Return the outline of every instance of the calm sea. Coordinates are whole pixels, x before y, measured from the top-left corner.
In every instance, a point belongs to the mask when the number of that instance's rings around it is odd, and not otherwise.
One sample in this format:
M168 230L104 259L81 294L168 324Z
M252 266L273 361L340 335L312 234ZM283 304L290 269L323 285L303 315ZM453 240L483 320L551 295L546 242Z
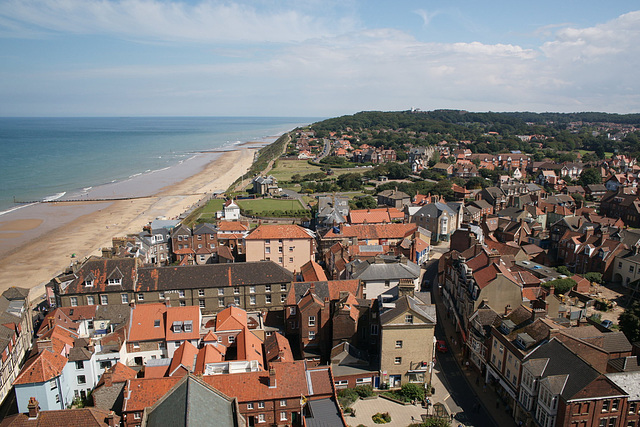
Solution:
M241 142L261 140L277 135L299 126L315 122L319 118L225 117L165 117L159 118L142 117L138 118L0 118L0 172L0 213L15 207L13 200L24 201L33 201L73 194L104 184L126 180L131 177L174 166L199 151L221 149Z

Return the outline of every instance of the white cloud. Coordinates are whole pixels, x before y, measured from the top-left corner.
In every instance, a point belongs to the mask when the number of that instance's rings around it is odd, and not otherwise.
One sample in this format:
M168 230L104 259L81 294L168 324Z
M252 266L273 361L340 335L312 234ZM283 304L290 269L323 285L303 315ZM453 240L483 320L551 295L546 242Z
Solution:
M437 10L431 13L426 10L422 9L418 9L414 11L414 13L421 17L423 21L423 26L427 26L430 24L434 17L438 16L442 12L439 10Z
M186 41L205 43L216 42L288 42L298 42L313 38L329 36L335 33L335 27L350 31L355 24L353 20L347 16L332 22L292 8L283 7L275 2L263 2L262 8L238 2L226 2L211 0L203 0L194 4L181 1L137 0L6 0L0 3L0 26L4 27L1 33L6 36L10 34L32 36L35 28L45 32L54 32L84 34L106 34L124 38L169 42Z

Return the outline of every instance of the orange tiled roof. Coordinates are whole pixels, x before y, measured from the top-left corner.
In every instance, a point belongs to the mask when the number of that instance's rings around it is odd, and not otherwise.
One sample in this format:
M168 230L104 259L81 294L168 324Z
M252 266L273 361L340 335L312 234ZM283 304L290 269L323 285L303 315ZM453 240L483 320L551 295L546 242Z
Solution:
M133 369L117 361L112 367L105 371L105 373L101 377L96 387L97 387L105 383L105 375L111 375L111 383L119 383L124 382L137 376L137 372Z
M231 330L243 329L247 327L247 315L246 311L240 308L234 306L230 306L225 309L217 314L216 319L216 331Z
M318 395L333 394L332 382L330 368L328 367L320 367L316 368L308 369L308 375L310 379L312 386L314 395Z
M253 360L257 361L260 367L263 368L263 361L262 340L255 335L252 331L246 328L236 336L237 356L237 360Z
M180 379L179 377L166 377L164 378L158 378L132 379L128 381L124 391L125 400L124 398L123 412L132 412L143 411L145 408L153 405L173 387Z
M196 364L194 372L197 375L203 374L205 369L206 364L222 362L224 359L226 351L226 347L222 345L205 344L198 352L197 357Z
M327 279L326 275L322 268L319 264L312 260L304 264L301 268L300 274L301 274L304 281L326 281Z
M218 231L227 232L238 232L247 231L248 227L242 223L238 221L220 221L217 225Z
M198 349L189 341L184 341L174 353L168 372L170 376L186 374L195 370L196 357L198 353ZM181 366L185 369L179 374L178 370Z
M393 224L383 224L346 225L341 228L339 233L335 233L332 229L327 232L324 237L325 239L332 238L355 237L363 240L372 239L397 238L397 239L406 237L417 230L417 224Z
M67 363L68 359L60 354L55 354L51 351L45 349L27 361L20 372L13 385L46 382L60 375Z
M252 231L245 239L248 240L275 239L312 239L311 235L304 230L306 229L294 224L279 225L267 224L262 224Z
M349 213L349 222L354 225L357 224L362 224L366 223L370 224L391 223L391 218L388 211L385 209L363 209L361 210L351 210Z
M181 306L177 307L169 307L166 311L166 341L181 340L191 340L200 338L199 327L200 329L200 308L197 306ZM175 321L192 321L192 332L183 332L185 331L174 333L172 327L172 326Z
M265 340L265 345L266 359L268 363L275 362L290 362L294 360L290 344L287 338L278 332L274 332L273 335Z
M131 310L129 336L128 341L164 340L165 336L165 315L167 308L165 304L157 303L143 304L137 305ZM155 326L155 320L159 321L159 326Z
M209 330L206 335L202 338L202 342L217 342L218 338L214 332L210 330Z

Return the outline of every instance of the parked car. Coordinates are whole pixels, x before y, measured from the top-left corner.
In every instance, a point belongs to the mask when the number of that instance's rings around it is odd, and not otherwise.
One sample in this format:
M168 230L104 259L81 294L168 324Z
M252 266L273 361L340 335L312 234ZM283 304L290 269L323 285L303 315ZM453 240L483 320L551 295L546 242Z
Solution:
M604 320L601 322L601 326L602 326L609 329L612 325L614 323L610 320Z
M443 340L437 340L436 343L436 351L437 351L441 353L447 353L448 351L448 349L445 341Z

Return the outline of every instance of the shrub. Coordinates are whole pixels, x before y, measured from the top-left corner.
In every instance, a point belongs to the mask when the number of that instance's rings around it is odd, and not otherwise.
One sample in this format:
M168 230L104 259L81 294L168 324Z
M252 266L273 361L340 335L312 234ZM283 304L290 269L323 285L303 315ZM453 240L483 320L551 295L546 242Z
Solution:
M417 384L410 383L402 385L400 393L401 393L406 401L411 401L416 400L420 401L424 400L425 396L425 392L424 388Z
M361 386L356 386L354 390L360 397L369 397L374 395L373 391L373 387L370 385L363 385Z
M372 416L372 420L377 424L385 424L390 422L391 418L388 412L384 413L376 413L376 414Z

